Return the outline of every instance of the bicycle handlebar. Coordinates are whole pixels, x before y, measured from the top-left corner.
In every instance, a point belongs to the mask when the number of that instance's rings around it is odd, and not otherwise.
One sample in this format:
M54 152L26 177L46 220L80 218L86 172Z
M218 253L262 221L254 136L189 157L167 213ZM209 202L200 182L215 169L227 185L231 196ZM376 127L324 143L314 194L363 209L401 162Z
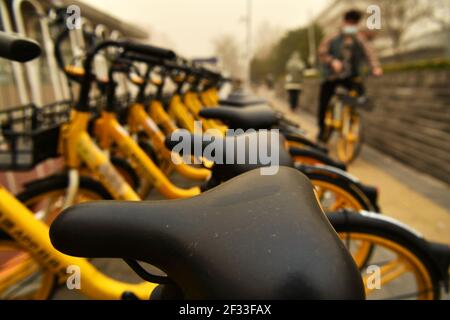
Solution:
M157 58L171 60L176 58L176 55L174 51L168 49L157 47L151 45L126 41L119 41L119 46L123 48L126 51L131 51L139 54L148 55L152 57Z
M39 44L33 40L28 39L26 38L0 31L0 57L10 60L20 62L27 62L36 58L41 55L41 49Z
M146 55L139 54L135 53L127 53L122 55L122 59L123 58L130 61L131 62L141 62L151 66L164 66L166 63L164 59L157 58Z
M214 80L223 80L222 75L202 67L199 68L187 66L185 62L181 64L174 61L177 57L174 51L167 49L154 46L125 40L121 41L106 40L91 48L86 54L83 67L84 71L84 76L75 76L65 72L69 78L81 82L81 89L79 98L76 109L80 111L88 111L89 96L92 83L96 78L92 71L94 58L98 52L110 47L115 47L123 50L122 58L146 63L150 65L158 65L168 69L181 71L199 78L208 78ZM57 38L55 42L55 55L60 67L65 71L65 66L61 52L61 47L62 41L68 36L68 31L64 30Z
M100 51L109 47L114 47L123 49L126 52L132 52L162 59L176 59L176 54L171 50L157 47L145 44L143 44L127 41L119 41L107 40L100 43L88 51L84 64L85 75L81 84L81 88L79 100L76 107L80 111L87 111L88 109L89 96L92 82L95 77L91 72L95 55Z

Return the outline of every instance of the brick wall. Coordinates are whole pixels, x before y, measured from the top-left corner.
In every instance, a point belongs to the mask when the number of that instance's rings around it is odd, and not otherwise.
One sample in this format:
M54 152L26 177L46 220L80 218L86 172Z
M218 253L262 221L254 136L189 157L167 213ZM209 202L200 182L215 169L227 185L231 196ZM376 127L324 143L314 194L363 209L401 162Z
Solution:
M380 78L369 78L366 84L368 96L375 102L375 109L371 112L365 112L366 136L366 143L399 160L419 170L427 173L450 184L450 70L424 70L420 71L407 71L387 74ZM316 79L307 79L304 85L304 93L302 97L302 108L315 113L317 106L318 89L320 81Z

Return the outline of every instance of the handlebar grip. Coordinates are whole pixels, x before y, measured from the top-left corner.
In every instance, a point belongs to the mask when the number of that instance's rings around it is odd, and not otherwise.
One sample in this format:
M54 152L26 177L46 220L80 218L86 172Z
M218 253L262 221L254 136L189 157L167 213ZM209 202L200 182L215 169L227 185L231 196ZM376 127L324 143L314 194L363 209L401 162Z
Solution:
M167 60L150 56L140 54L132 53L127 53L123 55L123 57L132 61L143 62L149 64L151 64L165 67L166 69L179 70L185 72L190 72L192 69L179 64L175 61L171 60Z
M205 68L202 68L204 73L208 76L215 78L221 78L221 74L210 70Z
M20 62L26 62L34 59L41 54L41 49L39 44L33 40L0 31L0 57L10 60Z
M122 56L126 59L128 59L131 61L142 62L150 64L159 65L163 64L164 62L164 60L159 58L156 58L152 56L145 55L134 53L127 53Z
M176 55L174 51L167 49L162 48L140 43L137 43L128 41L124 41L123 43L122 41L122 47L127 51L132 51L136 53L153 56L154 57L164 59L175 59Z

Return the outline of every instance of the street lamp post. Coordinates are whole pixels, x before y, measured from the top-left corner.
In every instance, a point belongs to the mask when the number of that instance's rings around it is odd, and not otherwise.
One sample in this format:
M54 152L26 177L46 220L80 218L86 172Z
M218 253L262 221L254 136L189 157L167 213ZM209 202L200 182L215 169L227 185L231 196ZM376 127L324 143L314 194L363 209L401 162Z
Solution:
M309 25L308 29L309 49L309 59L308 59L311 66L313 69L316 65L316 39L314 21L311 11L309 11L310 22Z
M244 78L246 85L250 86L251 77L250 72L251 74L251 52L252 48L251 44L252 38L252 0L247 0L247 4L246 25L246 50L245 69L245 73Z

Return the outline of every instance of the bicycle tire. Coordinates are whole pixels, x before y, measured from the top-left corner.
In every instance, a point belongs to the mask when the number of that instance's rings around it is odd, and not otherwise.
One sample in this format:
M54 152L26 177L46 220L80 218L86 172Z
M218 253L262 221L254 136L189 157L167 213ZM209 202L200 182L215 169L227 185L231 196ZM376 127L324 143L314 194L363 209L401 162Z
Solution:
M439 283L442 278L437 265L433 257L428 248L428 243L419 235L414 231L392 219L371 213L367 212L358 213L346 211L343 212L329 213L327 215L330 222L338 234L364 234L381 239L385 239L385 243L391 242L402 248L421 263L416 265L424 268L417 268L416 272L420 272L424 278L429 279L429 284L433 287L429 288L432 295L432 299L440 299L440 287Z
M344 144L348 143L342 133L341 131L339 134L338 140L336 143L336 152L338 156L338 159L346 164L351 164L359 155L362 149L364 141L364 119L361 113L357 111L352 111L357 113L358 121L359 125L358 132L358 138L350 156L347 155L343 156L344 151L342 150L348 147Z
M20 193L16 196L18 200L24 203L28 202L31 198L41 194L63 189L67 189L69 182L69 176L66 174L56 174L51 176L33 181L25 185L25 189ZM111 195L101 183L96 180L86 176L80 176L79 183L79 190L86 190L99 195L102 199L107 200L111 200L113 199Z
M324 125L322 134L320 138L320 140L324 143L329 143L330 140L332 136L335 131L334 126L330 125L327 124L327 120L332 122L334 118L333 116L334 104L335 103L334 98L328 106L324 116Z
M58 174L30 182L25 185L25 189L20 193L16 197L19 201L26 205L33 199L48 193L62 190L66 191L69 183L69 178L67 174ZM110 193L97 181L89 177L81 176L79 183L79 190L85 190L93 194L97 194L99 199L106 200L111 200L113 199ZM12 240L4 231L0 230L0 240Z
M111 157L111 162L122 176L132 188L132 189L136 191L141 199L146 199L153 187L153 181L147 178L148 175L142 174L142 169L140 172L139 164L135 163L131 163L123 158L121 154ZM141 137L139 141L139 146L146 154L155 164L157 166L161 168L162 164L157 155L151 143L143 138Z
M343 191L343 194L348 193L360 206L359 210L364 210L378 212L378 206L372 202L356 184L352 180L348 179L341 175L336 175L330 176L328 172L321 173L319 168L315 168L314 172L302 171L313 183L313 185L318 185L317 181L318 182L323 182L327 184L335 186L337 191L339 189Z
M321 168L315 168L315 172L306 172L302 171L311 181L316 190L324 189L332 192L345 199L345 203L349 204L353 210L357 211L362 210L376 209L377 207L372 205L371 201L363 193L356 184L343 176L335 175L331 177L328 172L320 173ZM363 243L360 248L359 254L363 257L361 262L358 267L363 268L370 259L373 252L373 246L369 243ZM318 200L321 204L322 208L325 212L329 212L329 210L322 201L321 197L318 193ZM333 210L344 209L349 209L349 207L344 208L333 208Z
M56 290L58 283L58 278L52 272L46 271L44 267L40 266L37 261L36 264L42 271L42 277L41 284L36 292L32 297L27 297L34 300L47 300L51 298L54 294ZM9 247L14 250L21 250L20 247L15 240L7 239L0 237L0 250L4 250ZM3 301L5 299L10 300L14 297L9 297L4 295L5 292L0 292L1 296L0 297ZM13 287L9 291L10 295L15 293L14 290L19 290L21 286ZM26 271L29 271L31 269L30 265L27 265ZM16 275L22 271L23 274L24 270L16 271ZM26 298L23 297L17 298L22 300ZM6 279L2 279L3 282ZM35 259L31 258L33 261ZM4 285L6 283L1 283ZM31 278L34 276L30 276Z
M139 176L136 171L130 163L126 160L120 157L114 156L113 155L110 159L111 162L114 166L118 172L133 189L134 190L139 190L141 183Z
M155 165L159 166L160 164L160 160L153 146L148 139L140 139L139 141L139 145L140 147L149 157L155 164Z
M361 153L365 140L365 120L363 115L360 111L359 113L358 111L360 124L359 133L359 142L355 148L354 157L352 160L352 161L357 158Z

